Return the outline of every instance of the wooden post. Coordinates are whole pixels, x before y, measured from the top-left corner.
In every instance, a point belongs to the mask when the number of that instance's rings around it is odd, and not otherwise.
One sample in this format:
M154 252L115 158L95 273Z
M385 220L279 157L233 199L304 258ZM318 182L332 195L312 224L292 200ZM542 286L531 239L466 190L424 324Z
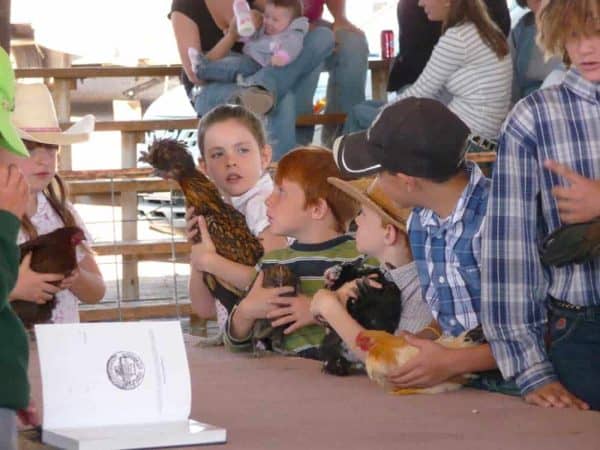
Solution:
M137 240L137 192L121 192L122 221L122 240ZM124 299L130 300L135 299L139 299L139 291L138 262L137 257L130 255L123 255L122 290ZM121 131L122 157L122 168L131 168L136 167L137 163L136 152L137 144L143 137L143 133L132 131Z
M70 100L70 91L76 81L65 79L55 78L52 90L52 94L59 123L70 122L71 109ZM47 49L46 52L46 63L48 67L71 67L71 56L68 54ZM72 165L71 146L61 146L59 165L59 170L72 170Z

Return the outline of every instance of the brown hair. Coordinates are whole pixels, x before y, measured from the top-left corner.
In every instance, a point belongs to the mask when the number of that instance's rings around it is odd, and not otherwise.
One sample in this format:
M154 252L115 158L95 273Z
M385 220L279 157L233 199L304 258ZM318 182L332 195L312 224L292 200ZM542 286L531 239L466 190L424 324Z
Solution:
M303 4L301 0L267 0L266 3L268 4L272 4L273 6L286 8L292 10L292 15L293 19L303 16Z
M481 38L488 47L500 58L505 57L509 52L509 47L506 38L502 32L492 20L484 3L480 0L451 0L450 8L446 19L443 24L443 32L451 27L471 22L475 25Z
M58 215L65 226L77 226L75 219L67 204L68 191L64 183L58 174L56 174L53 179L43 191L43 195L47 198L52 208ZM29 239L33 239L37 237L38 233L30 218L25 214L22 219L22 226Z
M298 148L288 153L279 161L274 179L276 184L280 184L284 179L298 184L302 188L306 200L305 207L312 206L320 199L324 199L332 212L336 222L336 231L342 233L346 232L349 222L357 215L360 205L355 200L328 182L326 178L331 177L343 178L335 163L331 151L325 148L316 146Z
M237 121L243 126L247 128L256 140L261 150L266 146L267 142L265 129L263 123L259 117L249 110L239 105L225 104L216 107L211 110L201 118L198 126L197 141L202 157L204 157L204 140L207 131L212 125L232 119Z
M537 39L540 46L545 49L547 57L556 56L561 57L566 64L570 66L571 62L566 50L566 43L571 37L572 32L576 31L587 36L600 35L600 6L598 0L551 0L541 9L538 20L538 34Z

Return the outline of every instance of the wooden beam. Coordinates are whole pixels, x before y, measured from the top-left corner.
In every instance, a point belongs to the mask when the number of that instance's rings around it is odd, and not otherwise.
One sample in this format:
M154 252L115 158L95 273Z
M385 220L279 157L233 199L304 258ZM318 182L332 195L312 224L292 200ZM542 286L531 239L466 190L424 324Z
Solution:
M122 303L120 309L112 303L110 306L96 305L92 307L86 305L85 307L80 309L79 313L81 322L108 321L116 321L121 319L127 321L142 320L146 319L172 317L182 317L189 316L192 311L191 305L188 301L182 302L177 305L171 302L167 303L154 301L148 301L141 304L138 302L130 302L135 304L128 305Z
M139 256L171 256L173 252L177 255L184 254L189 254L191 246L187 241L180 239L172 241L163 240L159 241L144 241L134 240L130 241L126 240L114 242L99 242L92 244L92 248L99 256L110 255Z

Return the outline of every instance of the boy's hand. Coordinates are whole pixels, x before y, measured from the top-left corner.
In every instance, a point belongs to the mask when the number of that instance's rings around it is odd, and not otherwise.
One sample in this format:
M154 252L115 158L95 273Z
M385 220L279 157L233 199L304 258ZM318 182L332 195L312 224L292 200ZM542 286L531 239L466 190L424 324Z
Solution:
M29 188L27 181L20 170L13 164L6 166L0 165L0 210L5 210L13 214L20 220L26 212L28 202Z
M271 325L275 327L283 325L290 325L284 330L284 334L288 335L301 328L310 324L315 324L316 322L310 310L310 298L302 294L292 297L277 297L269 300L270 304L276 308L267 313L267 319L271 320Z
M350 281L342 285L336 292L338 298L341 303L345 306L350 298L357 299L359 295L358 288L358 282L360 281L367 284L372 287L376 289L380 289L384 286L376 280L377 276L376 274L372 274L367 277L364 277Z
M39 304L43 304L52 299L53 295L61 290L60 286L55 286L52 282L62 281L65 277L61 274L56 274L38 273L33 271L30 266L31 260L31 253L28 253L23 259L19 268L19 272L16 285L10 295L10 299L16 299L34 302Z
M190 207L186 209L185 217L186 225L186 236L189 243L194 243L193 239L199 232L197 216L194 215L194 207Z
M564 165L552 160L546 160L544 166L569 182L570 186L566 187L554 187L552 191L556 199L561 219L564 223L577 223L589 221L594 219L600 217L600 180L592 180L580 175Z
M447 380L456 374L451 370L452 365L448 358L452 351L428 339L420 339L409 333L403 332L405 338L407 343L418 348L419 353L402 366L388 373L387 378L390 383L395 387L400 388L423 387L429 387L440 383Z
M572 394L559 382L553 381L538 388L524 396L525 402L542 407L553 407L562 408L571 407L583 410L589 410L589 405Z
M199 216L195 219L198 225L198 231L201 238L201 242L192 245L191 254L191 264L193 268L199 271L204 271L211 272L211 266L212 258L217 255L216 248L210 236L204 216Z
M274 304L281 295L292 293L295 287L289 286L271 288L263 288L264 273L261 271L256 278L249 292L240 303L237 309L238 313L242 314L247 320L255 320L267 318L268 314L275 308Z

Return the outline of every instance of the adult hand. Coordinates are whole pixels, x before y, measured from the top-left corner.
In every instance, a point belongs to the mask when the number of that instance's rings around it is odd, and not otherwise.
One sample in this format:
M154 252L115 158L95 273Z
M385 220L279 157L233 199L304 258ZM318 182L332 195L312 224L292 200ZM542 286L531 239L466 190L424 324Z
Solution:
M574 223L585 222L600 217L600 180L592 180L580 175L564 165L552 160L546 160L544 166L558 175L564 178L569 182L570 186L566 187L556 186L552 191L556 199L561 219L566 223Z
M233 41L238 41L240 38L239 31L238 33L236 18L234 14L229 24L229 26L226 33Z
M565 408L570 407L585 410L589 410L589 405L572 394L558 381L554 381L546 384L525 395L524 398L527 403L543 407L550 407Z
M316 322L310 310L311 299L303 294L291 297L280 297L272 298L268 301L276 308L266 314L267 319L271 320L271 326L276 327L283 325L290 325L284 330L284 334L290 334L299 329L310 324L315 324Z
M31 262L31 253L27 253L20 264L17 282L13 290L10 295L10 299L16 299L34 302L39 304L43 304L52 299L53 295L60 291L61 288L50 283L61 281L65 278L62 274L56 274L38 273L32 270L30 266Z
M267 288L263 287L264 273L261 271L256 278L249 292L240 303L236 311L241 314L246 318L252 320L267 318L268 313L276 308L276 300L280 298L280 295L289 294L294 291L294 286L287 286L271 288Z
M402 366L389 372L387 376L388 381L395 387L400 388L423 387L429 387L440 383L447 380L457 374L452 371L452 350L446 348L431 340L418 338L406 332L403 334L408 344L418 348L419 353Z
M191 252L191 265L195 270L211 272L211 264L214 258L217 254L216 248L212 240L204 217L199 215L196 219L198 227L197 229L202 241L192 245Z
M23 174L16 166L12 164L8 166L0 165L0 210L5 210L11 213L21 220L26 211L29 193L29 186Z
M364 35L364 31L349 21L347 18L343 17L344 18L336 18L332 25L332 30L334 34L339 30L346 30L352 32L358 33Z

